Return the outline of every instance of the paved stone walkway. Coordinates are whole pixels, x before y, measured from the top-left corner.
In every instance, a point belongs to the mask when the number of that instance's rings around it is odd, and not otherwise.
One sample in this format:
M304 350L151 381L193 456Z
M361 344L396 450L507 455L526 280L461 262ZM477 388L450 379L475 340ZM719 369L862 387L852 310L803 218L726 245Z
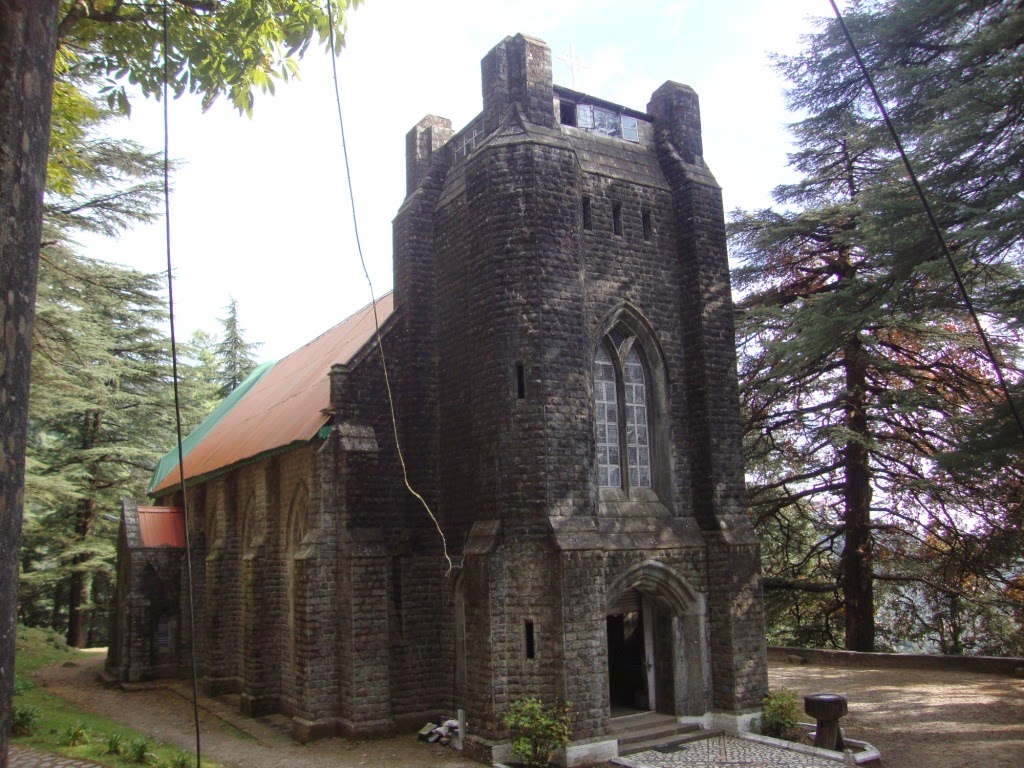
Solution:
M634 754L615 760L631 768L721 768L747 766L762 768L839 768L843 766L842 760L829 760L746 739L726 736L717 736L683 744L665 751L653 750Z
M25 747L10 744L8 750L8 762L9 768L96 768L97 763L89 761L41 752Z
M630 768L728 768L744 766L756 766L760 768L837 768L842 764L743 739L731 737L715 737L689 743L665 752L653 750L635 754L614 761ZM98 764L88 761L40 752L29 748L9 745L9 768L95 768Z

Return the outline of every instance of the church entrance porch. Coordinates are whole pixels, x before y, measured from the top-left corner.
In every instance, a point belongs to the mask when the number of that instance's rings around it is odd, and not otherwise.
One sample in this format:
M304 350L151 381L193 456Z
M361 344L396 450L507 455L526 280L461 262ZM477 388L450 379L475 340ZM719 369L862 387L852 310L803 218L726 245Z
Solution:
M648 560L632 567L612 584L607 592L606 611L607 658L609 715L613 718L643 712L655 712L678 717L704 715L709 709L710 671L708 660L704 598L685 579L664 563Z

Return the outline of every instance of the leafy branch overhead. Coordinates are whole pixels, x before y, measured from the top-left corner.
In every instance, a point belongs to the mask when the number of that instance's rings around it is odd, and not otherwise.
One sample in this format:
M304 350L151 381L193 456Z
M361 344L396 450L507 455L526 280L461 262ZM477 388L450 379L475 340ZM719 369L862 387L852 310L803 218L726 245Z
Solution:
M298 76L298 60L314 42L327 46L331 32L331 19L338 49L343 45L347 12L358 5L361 0L334 0L331 15L325 2L302 0L235 0L228 2L197 0L167 0L167 61L168 87L176 97L186 93L201 94L204 110L220 97L225 95L236 109L249 116L253 111L255 90L273 95L276 81L284 82ZM125 81L146 96L161 97L163 82L164 6L160 3L113 0L61 0L58 27L59 47L68 55L72 74L91 80L101 79L111 106L127 112L129 105Z
M117 517L122 497L142 497L156 460L175 441L168 344L163 327L167 315L160 293L163 279L83 255L75 237L83 231L113 237L135 225L156 218L162 196L163 157L131 142L108 136L109 123L128 110L128 91L161 97L163 6L159 3L86 0L60 3L54 19L60 34L55 58L42 245L37 251L39 264L32 366L19 617L24 622L65 628L70 644L105 643L109 598L113 585ZM329 37L327 6L310 2L195 2L170 0L167 4L171 92L203 92L205 106L223 94L242 112L251 112L254 90L273 92L275 82L296 76L296 61L314 41ZM204 333L182 348L186 358L179 365L185 429L201 420L215 404L219 388L232 389L253 368L252 352L258 345L244 342L233 299L220 344ZM335 34L341 43L346 2L334 6Z

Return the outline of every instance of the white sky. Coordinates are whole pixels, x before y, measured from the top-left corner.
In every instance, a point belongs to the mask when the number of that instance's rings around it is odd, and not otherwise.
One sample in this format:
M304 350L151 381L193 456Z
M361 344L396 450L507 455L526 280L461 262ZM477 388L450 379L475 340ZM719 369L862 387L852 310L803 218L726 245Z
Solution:
M652 92L668 79L691 85L700 96L706 160L724 190L726 210L767 206L772 188L793 178L785 167L789 143L781 82L768 64L767 52L793 52L811 17L832 13L825 0L368 0L350 15L347 42L337 63L361 239L377 296L391 288L391 222L405 195L405 134L427 113L449 118L457 131L481 111L480 59L504 37L520 32L543 39L552 49L555 83L572 87L572 74L558 59L572 48L589 67L577 72L575 89L643 111ZM197 98L170 102L170 154L185 164L174 176L171 213L176 325L180 341L199 328L216 333L230 295L238 301L241 323L248 341L261 342L260 360L279 359L351 314L371 300L355 248L328 53L311 48L301 63L301 81L279 86L275 96L258 95L253 120L240 117L224 102L202 115ZM82 239L88 254L153 272L165 269L163 222L127 233L118 241ZM132 117L120 130L155 151L162 143L161 105L135 100Z

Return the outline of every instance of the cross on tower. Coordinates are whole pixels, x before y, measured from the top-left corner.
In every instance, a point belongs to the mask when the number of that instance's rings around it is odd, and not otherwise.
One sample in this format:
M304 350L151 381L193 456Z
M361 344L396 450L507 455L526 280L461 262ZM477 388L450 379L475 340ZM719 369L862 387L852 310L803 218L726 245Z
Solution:
M569 69L571 73L573 90L577 90L576 81L576 73L578 69L589 69L589 66L584 62L582 58L577 56L574 45L570 44L569 56L559 56L558 60L566 65Z

